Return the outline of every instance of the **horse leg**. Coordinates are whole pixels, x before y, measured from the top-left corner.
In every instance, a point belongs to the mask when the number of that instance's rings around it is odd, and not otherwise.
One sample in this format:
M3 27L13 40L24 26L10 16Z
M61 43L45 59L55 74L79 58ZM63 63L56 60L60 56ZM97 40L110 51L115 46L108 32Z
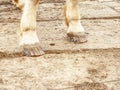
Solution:
M83 43L87 41L86 34L85 36L85 31L82 25L81 24L80 20L79 5L79 0L67 0L66 3L64 12L65 16L65 21L68 28L67 33L67 38L70 42L79 43Z

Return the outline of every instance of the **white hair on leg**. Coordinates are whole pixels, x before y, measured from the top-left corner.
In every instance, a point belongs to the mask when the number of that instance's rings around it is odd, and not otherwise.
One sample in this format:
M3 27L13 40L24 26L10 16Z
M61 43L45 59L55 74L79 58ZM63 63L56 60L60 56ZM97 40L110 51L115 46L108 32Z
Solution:
M20 44L18 45L32 44L38 43L39 42L36 32L36 16L37 4L35 5L32 0L25 0L25 5L23 11L23 13L21 21L21 26L20 24L21 28L22 36L21 37Z

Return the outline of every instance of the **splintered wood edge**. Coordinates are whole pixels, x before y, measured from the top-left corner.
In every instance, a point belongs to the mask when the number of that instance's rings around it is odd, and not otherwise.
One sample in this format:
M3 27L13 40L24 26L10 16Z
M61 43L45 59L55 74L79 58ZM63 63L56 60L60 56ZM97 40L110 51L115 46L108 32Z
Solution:
M97 52L115 52L120 51L120 48L108 48L106 49L81 49L77 50L79 49L71 50L59 50L55 49L54 51L54 49L44 50L45 54L71 54L75 53L73 54L84 53ZM0 59L3 58L10 58L23 57L23 53L22 49L16 48L12 51L11 49L11 51L7 50L3 50L1 51L0 49Z
M71 86L71 87L62 88L56 89L47 89L50 90L92 90L92 89L96 90L100 89L101 90L108 90L107 84L106 86L104 83L93 83L85 82L80 84L79 84Z

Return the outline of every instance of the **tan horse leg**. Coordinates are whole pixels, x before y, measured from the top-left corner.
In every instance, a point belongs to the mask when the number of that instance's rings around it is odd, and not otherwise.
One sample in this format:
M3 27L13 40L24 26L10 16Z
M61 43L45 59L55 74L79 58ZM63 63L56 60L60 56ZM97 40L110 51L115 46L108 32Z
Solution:
M64 12L65 10L64 14L65 12L65 20L67 27L68 25L67 36L68 40L75 43L82 43L87 41L84 29L81 24L80 21L79 5L79 4L78 0L67 0L66 3L65 8Z
M24 6L25 2L25 0L11 0L13 1L13 5L14 4L22 10Z
M20 40L19 44L23 49L23 54L27 56L38 56L44 54L44 53L39 45L39 40L37 36L36 29L36 14L38 3L39 0L22 0L21 1L21 3L23 3L22 1L24 1L24 4L25 5L21 5L25 7L22 7L23 13L21 20L20 29ZM17 6L18 6L20 5L21 7L20 2L20 1L16 0L13 1L17 1L16 3L18 2Z

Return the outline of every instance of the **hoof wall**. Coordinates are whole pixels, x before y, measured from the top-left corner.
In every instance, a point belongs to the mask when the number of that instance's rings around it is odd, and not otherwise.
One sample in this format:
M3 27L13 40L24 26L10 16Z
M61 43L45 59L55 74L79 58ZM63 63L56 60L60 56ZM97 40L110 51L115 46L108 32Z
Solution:
M40 56L45 54L40 45L38 44L35 44L31 45L26 45L22 46L22 47L23 53L22 51L23 56L34 57Z
M67 33L67 40L71 42L74 42L76 44L84 43L87 42L87 38L85 32L81 32L77 33Z

